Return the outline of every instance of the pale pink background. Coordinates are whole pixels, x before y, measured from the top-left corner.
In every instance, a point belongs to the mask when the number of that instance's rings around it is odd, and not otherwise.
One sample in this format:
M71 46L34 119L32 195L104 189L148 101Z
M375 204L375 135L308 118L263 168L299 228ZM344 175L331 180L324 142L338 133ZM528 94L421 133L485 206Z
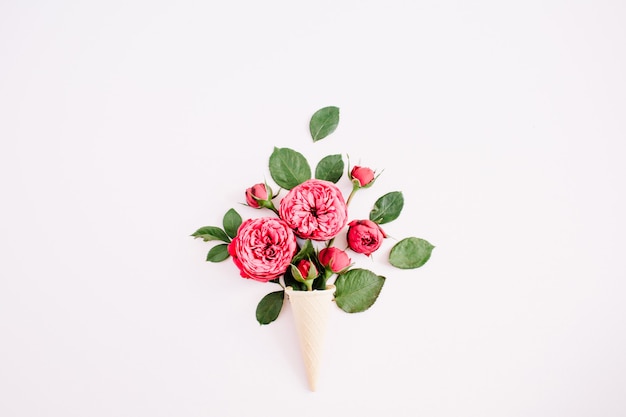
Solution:
M451 417L626 416L625 190L626 168L626 5L623 1L429 2L396 1L204 1L4 1L0 5L0 415L4 417L201 416L280 416L363 415ZM376 186L354 199L353 217L365 217L374 199L388 191L403 190L406 202L402 216L386 228L390 236L422 236L437 246L430 262L421 270L401 271L382 266L383 255L358 263L388 277L380 298L371 310L353 316L334 310L317 394L308 391L288 307L274 324L261 328L254 319L254 308L269 287L238 278L232 265L203 262L209 245L188 236L199 226L219 224L226 209L237 207L242 215L258 215L240 205L244 188L268 178L267 160L274 146L294 148L315 160L329 153L349 153L351 160L384 171ZM341 107L342 120L334 135L314 145L308 137L307 122L313 111L328 104Z

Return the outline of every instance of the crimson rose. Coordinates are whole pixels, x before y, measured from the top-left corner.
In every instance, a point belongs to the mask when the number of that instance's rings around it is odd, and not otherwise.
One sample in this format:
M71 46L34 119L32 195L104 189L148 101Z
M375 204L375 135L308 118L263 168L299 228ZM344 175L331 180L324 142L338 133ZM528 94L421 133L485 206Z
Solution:
M285 222L277 218L264 217L262 218L248 219L239 227L237 235L228 246L228 252L232 257L235 264L240 270L240 275L245 278L249 278L258 281L267 282L283 274L289 266L292 258L297 250L297 244L294 233Z
M310 239L319 241L328 240L334 237L343 229L347 221L347 207L341 192L332 182L315 179L310 179L292 188L280 202L279 212L280 216L294 231L297 236L303 239Z
M323 248L319 253L319 259L320 263L331 270L332 272L337 273L343 270L349 266L351 262L351 260L346 252L342 250L335 247L329 247L327 248Z
M348 246L355 252L364 254L368 256L379 248L383 240L386 236L384 232L377 223L370 220L355 220L350 222L347 236Z
M364 187L370 184L374 179L374 171L369 168L357 166L354 166L350 173L351 180L358 180L360 187Z

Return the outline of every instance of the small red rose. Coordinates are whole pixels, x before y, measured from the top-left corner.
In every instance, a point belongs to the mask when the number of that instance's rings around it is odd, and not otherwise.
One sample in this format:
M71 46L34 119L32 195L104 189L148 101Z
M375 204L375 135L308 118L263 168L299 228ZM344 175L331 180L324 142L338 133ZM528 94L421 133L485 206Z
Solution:
M319 260L321 264L330 269L333 273L337 273L347 268L351 264L351 260L346 252L342 250L335 247L323 248L319 253Z
M364 187L370 184L374 179L374 171L370 168L355 166L351 171L350 176L351 180L355 180L358 181L360 187Z
M381 246L382 242L386 235L377 223L370 220L355 220L350 222L347 237L348 245L353 251L369 256Z

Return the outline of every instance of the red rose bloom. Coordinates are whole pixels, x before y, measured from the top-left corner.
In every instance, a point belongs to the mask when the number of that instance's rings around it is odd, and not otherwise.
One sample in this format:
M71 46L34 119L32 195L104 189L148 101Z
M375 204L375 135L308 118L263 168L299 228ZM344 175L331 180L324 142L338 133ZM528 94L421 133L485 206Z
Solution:
M316 179L312 179L302 183L290 190L280 203L279 212L281 218L293 229L295 234L302 239L323 240L328 240L336 236L347 223L347 207L340 190L332 182Z
M368 256L379 248L383 240L386 236L384 232L377 223L369 220L353 220L349 225L347 239L349 247L355 252L364 254Z
M351 260L346 252L335 247L323 248L319 253L319 259L320 263L331 270L332 272L337 273L343 270L349 266L351 262Z
M236 236L228 246L228 251L239 270L242 277L264 282L269 281L283 274L289 266L292 258L297 250L297 244L295 236L287 224L281 219L265 217L246 220L239 228Z
M370 168L355 166L351 171L350 175L351 179L356 179L361 187L363 187L371 183L374 179L374 171Z

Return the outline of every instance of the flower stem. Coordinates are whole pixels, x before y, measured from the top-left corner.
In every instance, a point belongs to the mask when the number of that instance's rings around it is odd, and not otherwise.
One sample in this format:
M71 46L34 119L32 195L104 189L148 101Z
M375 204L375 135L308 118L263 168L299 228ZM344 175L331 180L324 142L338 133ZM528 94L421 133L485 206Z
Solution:
M260 202L259 200L259 205L262 207L269 209L279 216L279 212L276 208L271 200L261 200Z
M334 274L332 270L329 267L327 270L326 268L322 277L322 286L325 290L326 288L328 279Z
M350 203L353 197L360 187L358 185L354 184L353 183L353 187L351 192L350 193L346 202L346 206L348 206Z

